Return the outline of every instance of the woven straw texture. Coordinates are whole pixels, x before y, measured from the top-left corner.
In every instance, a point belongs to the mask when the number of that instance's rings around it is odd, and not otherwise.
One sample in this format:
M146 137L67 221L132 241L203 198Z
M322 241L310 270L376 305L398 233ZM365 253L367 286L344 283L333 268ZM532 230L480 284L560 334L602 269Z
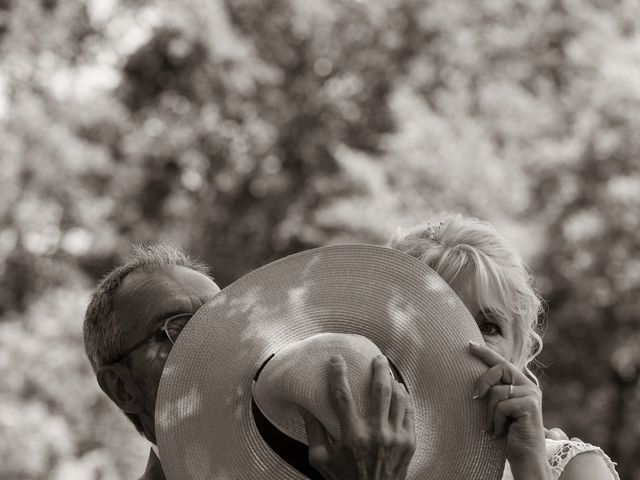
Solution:
M246 275L225 289L196 313L176 342L165 366L156 402L156 431L164 472L170 480L197 479L302 479L302 475L280 459L261 438L251 414L252 383L257 370L269 356L291 343L325 332L357 334L367 337L396 365L413 398L416 421L416 450L407 478L450 480L456 479L483 480L500 479L504 466L504 443L481 433L486 421L484 403L472 400L473 383L487 367L468 353L468 341L484 342L474 321L458 297L433 270L410 256L382 247L363 245L342 245L306 251L269 264Z

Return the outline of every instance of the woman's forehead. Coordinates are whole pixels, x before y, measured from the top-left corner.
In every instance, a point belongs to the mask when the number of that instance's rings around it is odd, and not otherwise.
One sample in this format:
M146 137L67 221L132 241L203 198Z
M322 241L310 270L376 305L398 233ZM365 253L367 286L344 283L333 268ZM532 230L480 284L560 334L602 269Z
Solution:
M501 316L507 316L507 307L498 290L489 288L490 286L481 284L472 276L466 276L463 278L458 278L452 287L453 289L474 317L480 312L491 313Z

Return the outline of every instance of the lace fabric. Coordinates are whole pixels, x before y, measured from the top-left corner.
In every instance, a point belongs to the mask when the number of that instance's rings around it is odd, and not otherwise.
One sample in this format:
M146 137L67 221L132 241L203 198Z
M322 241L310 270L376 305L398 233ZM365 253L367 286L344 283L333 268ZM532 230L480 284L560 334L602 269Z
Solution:
M610 471L610 480L620 480L615 468L615 463L598 447L590 444L575 440L558 440L546 439L546 447L547 459L551 468L554 480L557 480L566 466L572 458L579 454L594 451L602 457ZM502 480L514 480L511 470L507 461Z

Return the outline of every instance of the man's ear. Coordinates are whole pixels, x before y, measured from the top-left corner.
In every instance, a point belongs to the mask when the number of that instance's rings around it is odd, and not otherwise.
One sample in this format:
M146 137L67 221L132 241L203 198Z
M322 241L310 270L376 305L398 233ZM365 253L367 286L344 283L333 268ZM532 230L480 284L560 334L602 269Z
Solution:
M143 411L144 405L142 393L140 388L134 380L129 369L119 364L102 366L96 374L99 386L120 409L127 413L137 414Z

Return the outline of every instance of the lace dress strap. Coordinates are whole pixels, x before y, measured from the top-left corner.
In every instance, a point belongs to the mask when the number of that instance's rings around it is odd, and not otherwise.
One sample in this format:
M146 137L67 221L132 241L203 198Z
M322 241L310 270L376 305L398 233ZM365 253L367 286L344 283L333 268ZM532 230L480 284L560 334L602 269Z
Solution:
M552 471L553 479L557 480L570 460L577 455L583 453L593 451L600 455L605 462L611 474L610 480L620 480L618 474L615 469L615 464L599 447L579 441L571 440L559 440L545 439L547 459ZM508 462L506 462L502 480L513 480L513 475Z
M552 470L554 479L558 478L570 460L577 455L586 452L595 452L602 457L610 471L612 480L620 480L615 468L615 463L605 454L601 448L590 444L575 440L556 440L546 439L547 457Z

